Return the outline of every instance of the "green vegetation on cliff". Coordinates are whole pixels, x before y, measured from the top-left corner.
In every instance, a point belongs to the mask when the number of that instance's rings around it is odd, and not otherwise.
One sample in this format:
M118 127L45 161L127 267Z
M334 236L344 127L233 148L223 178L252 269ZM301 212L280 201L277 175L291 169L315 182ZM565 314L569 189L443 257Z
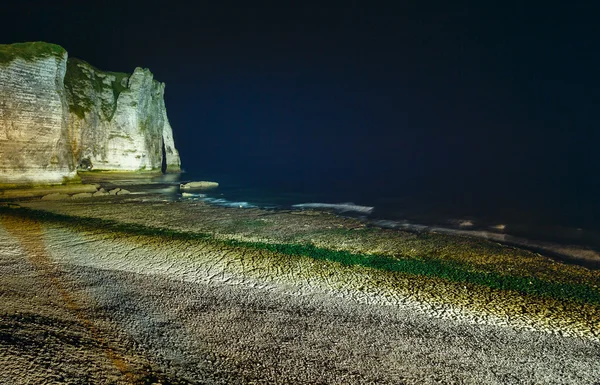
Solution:
M112 117L116 108L116 102L120 93L127 89L127 81L130 75L126 73L112 72L101 71L83 60L74 58L69 58L64 82L69 98L69 110L83 120L86 112L91 111L93 104L93 96L85 92L91 90L98 95L103 94L105 90L112 92L113 100L107 102L104 98L100 98L102 111L109 120Z
M7 64L18 58L28 61L54 56L55 57L61 57L66 54L66 50L58 45L42 42L28 42L26 43L19 43L4 45L0 45L0 64Z

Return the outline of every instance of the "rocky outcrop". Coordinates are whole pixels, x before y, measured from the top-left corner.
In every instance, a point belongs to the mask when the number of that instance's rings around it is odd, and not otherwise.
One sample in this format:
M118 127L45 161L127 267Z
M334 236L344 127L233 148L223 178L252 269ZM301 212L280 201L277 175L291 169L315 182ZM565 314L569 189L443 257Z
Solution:
M172 131L167 118L164 100L164 84L154 80L151 72L146 69L136 68L133 74L103 72L83 61L75 59L69 59L65 84L70 116L69 121L69 130L73 143L74 154L78 167L82 169L121 171L157 171L163 169L171 171L179 171L179 157L174 145Z
M172 130L167 117L164 101L164 84L156 81L149 70L138 68L131 74L100 71L84 61L67 58L67 53L61 46L45 43L23 43L10 45L0 45L0 184L19 184L60 183L75 176L77 170L136 171L176 172L180 170L179 155L175 147Z

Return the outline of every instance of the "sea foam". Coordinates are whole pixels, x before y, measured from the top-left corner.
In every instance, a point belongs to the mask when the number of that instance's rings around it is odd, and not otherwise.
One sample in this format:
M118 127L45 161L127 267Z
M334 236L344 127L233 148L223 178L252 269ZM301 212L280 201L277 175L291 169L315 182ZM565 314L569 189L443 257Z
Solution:
M308 203L298 204L292 205L293 208L304 209L331 209L341 213L348 212L356 212L365 214L369 214L373 211L374 207L356 205L353 203L350 202L346 203L333 204L327 203Z
M377 226L385 228L392 228L420 232L427 232L481 238L508 245L525 248L542 254L555 255L562 259L585 264L596 268L600 268L600 252L587 247L574 245L568 245L538 240L532 240L494 231L454 229L437 226L429 226L411 223L407 221L376 220L371 222ZM505 224L491 227L495 230L506 230Z
M224 207L245 208L254 208L259 207L248 202L242 201L237 202L235 201L230 201L225 199L219 198L202 198L201 200L210 204L211 204Z

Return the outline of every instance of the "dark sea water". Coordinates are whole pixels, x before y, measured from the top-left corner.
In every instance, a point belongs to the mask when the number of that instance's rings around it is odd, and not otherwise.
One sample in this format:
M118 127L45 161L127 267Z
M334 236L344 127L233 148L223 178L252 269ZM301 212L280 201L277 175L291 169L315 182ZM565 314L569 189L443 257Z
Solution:
M242 209L255 207L286 210L293 209L320 208L367 221L371 225L419 232L430 231L485 238L506 244L525 247L549 256L594 268L600 268L600 221L594 199L573 197L567 200L551 192L521 191L511 194L484 186L482 190L429 188L409 189L391 181L387 183L373 183L367 179L342 179L338 177L292 180L265 177L259 178L254 174L184 172L177 177L171 175L161 179L162 184L177 185L181 182L204 180L220 182L219 188L205 192L199 196L175 194L175 199L188 200L201 200L212 204Z

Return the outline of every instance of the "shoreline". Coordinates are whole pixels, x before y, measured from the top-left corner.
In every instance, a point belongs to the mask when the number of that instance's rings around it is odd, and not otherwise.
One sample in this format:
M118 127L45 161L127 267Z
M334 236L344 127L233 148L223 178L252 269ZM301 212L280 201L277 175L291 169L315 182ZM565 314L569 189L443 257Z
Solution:
M285 212L214 207L205 203L167 202L151 199L147 201L138 195L134 198L107 198L103 200L79 202L68 201L50 202L32 201L23 203L24 210L48 210L51 214L42 214L42 220L82 229L99 228L141 236L165 237L166 242L176 239L183 241L218 243L227 248L247 250L252 253L272 252L278 255L349 266L362 266L379 274L399 274L417 278L424 286L416 291L441 303L455 304L491 315L504 315L521 307L517 314L542 329L549 318L540 316L538 312L554 314L551 318L577 324L576 333L598 339L600 335L595 323L600 311L600 273L580 266L564 264L538 254L488 241L451 235L430 233L418 234L367 227L358 220L318 211ZM451 294L444 294L429 283L441 279ZM464 283L472 288L468 298L461 294ZM500 307L495 310L486 309L489 301ZM581 314L580 304L592 307ZM114 204L121 205L118 213L114 212ZM558 303L562 303L560 312L554 311ZM199 222L192 218L202 218Z
M397 228L405 231L417 233L426 232L439 233L488 240L509 246L512 246L538 253L554 259L560 262L581 266L596 270L600 270L600 253L592 248L533 239L524 238L504 233L499 233L481 230L464 230L431 225L431 226L407 223L398 223L397 221L381 220L371 220L375 225L382 228Z
M0 261L3 266L27 266L38 273L20 273L25 267L7 269L0 277L1 286L9 288L0 307L0 326L16 335L37 335L69 322L84 326L72 332L100 336L83 345L103 370L91 372L98 382L106 382L106 378L156 378L164 383L183 384L205 381L235 383L258 382L402 383L434 383L440 378L453 382L502 383L508 376L526 381L548 383L562 377L572 383L588 383L600 374L600 302L584 296L577 301L496 288L484 284L443 278L444 268L449 266L473 274L505 272L514 277L525 274L544 282L571 285L581 281L590 288L600 280L600 274L585 268L558 263L533 253L484 241L442 234L416 234L367 226L362 222L320 211L277 211L215 207L201 202L163 201L155 196L127 195L80 200L56 201L29 200L0 207ZM68 341L49 343L48 367L33 359L44 352L11 345L0 357L15 363L5 367L32 381L50 370L65 378L87 370L59 357L78 355ZM33 280L63 294L42 306L46 297L28 294L24 280ZM395 262L442 267L432 275L389 269ZM106 346L122 368L111 369L95 345ZM31 371L19 372L21 356L35 362ZM66 313L56 313L62 305Z
M325 203L291 204L287 207L279 207L271 205L264 206L246 202L239 202L244 204L243 208L256 208L266 210L279 210L283 212L290 210L309 210L329 212L342 217L361 220L372 226L387 229L397 229L416 234L427 232L461 236L477 239L483 239L509 246L515 247L534 252L554 259L559 262L581 266L591 269L600 270L600 251L585 244L574 244L567 241L555 241L538 239L534 236L527 238L520 235L514 235L509 230L493 231L493 227L487 228L482 227L469 229L473 224L468 220L469 226L465 227L461 225L457 227L437 224L422 224L399 220L366 217L358 214L370 214L375 207L360 206L348 203L334 204ZM77 184L45 186L30 188L8 189L0 192L0 204L4 201L8 202L40 197L47 194L56 193L70 194L94 192L101 186L108 190L123 186L134 189L136 185L143 186L161 186L154 193L168 194L170 200L182 200L181 196L177 197L179 191L176 185L180 183L184 171L174 172L163 174L154 170L136 172L114 171L97 171L81 172L78 178L82 182ZM147 195L149 191L140 191L133 194L140 195ZM218 201L222 198L207 197L202 199ZM353 209L360 210L354 214L349 214ZM187 199L196 200L193 195ZM346 206L352 206L349 210ZM190 193L186 190L181 192Z

